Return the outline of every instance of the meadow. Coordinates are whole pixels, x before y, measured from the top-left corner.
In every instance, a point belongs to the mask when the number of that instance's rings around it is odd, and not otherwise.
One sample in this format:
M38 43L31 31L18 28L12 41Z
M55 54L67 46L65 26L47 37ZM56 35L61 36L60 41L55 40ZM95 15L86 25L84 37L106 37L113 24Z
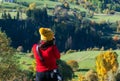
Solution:
M112 15L108 14L109 15L105 14L98 14L100 15L95 15L91 18L89 19L97 22L102 21L115 22L120 20L120 14L115 15L117 14Z
M50 9L52 9L57 5L59 5L63 3L53 1L45 0L46 1L38 0L33 0L35 1L31 0L17 0L17 2L24 2L28 5L32 3L36 3L36 8L42 8L46 6L48 9L48 14L51 15L52 14L52 10ZM1 19L1 15L3 12L2 13L1 9L6 10L10 13L13 18L16 13L15 11L17 11L19 9L27 10L25 9L29 7L27 6L22 5L15 3L11 3L5 2L1 4L0 7L1 7L0 12L0 17ZM87 18L96 22L103 21L115 22L119 20L120 20L119 17L120 19L120 14L118 11L117 14L112 15L106 14L96 14L91 18ZM84 11L87 12L89 11L82 6L73 4L74 3L69 3L70 9L75 9L76 11L80 12ZM23 20L24 19L26 19L26 15L24 12L22 15Z
M80 52L76 52L67 54L61 55L61 60L65 61L66 62L70 60L74 60L78 62L79 66L79 67L78 71L73 72L75 73L75 77L73 78L77 79L79 74L83 74L84 75L87 71L91 69L92 70L96 70L95 64L96 56L102 52L106 52L104 51L78 51ZM31 66L33 62L34 59L30 57L31 56L29 55L33 53L28 53L29 54L23 53L19 54L18 53L19 61L20 61L20 65L21 69L25 70L29 70L29 66ZM118 59L117 57L119 64L120 62L120 50L112 50L118 54Z

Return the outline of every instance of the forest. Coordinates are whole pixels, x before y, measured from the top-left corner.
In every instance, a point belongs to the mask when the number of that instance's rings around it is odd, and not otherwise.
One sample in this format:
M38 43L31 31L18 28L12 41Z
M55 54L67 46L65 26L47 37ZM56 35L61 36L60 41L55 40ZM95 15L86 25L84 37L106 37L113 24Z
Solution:
M33 44L38 42L40 39L39 32L38 34L38 29L41 27L49 27L53 29L55 33L56 41L58 42L56 42L61 52L70 49L81 50L85 50L88 48L92 48L96 47L100 48L103 47L106 49L111 48L115 49L119 48L119 41L113 40L113 37L120 32L116 30L118 30L120 25L119 24L120 22L118 21L115 22L105 21L104 20L97 22L89 19L89 17L92 17L93 13L94 11L94 13L98 13L98 11L96 12L95 8L94 7L100 6L100 3L104 3L102 6L97 8L103 10L100 12L99 13L104 13L108 8L109 10L107 14L114 14L110 12L120 11L119 10L120 8L117 7L120 7L115 5L119 4L119 1L115 0L114 3L115 4L114 9L109 7L113 7L112 4L112 0L110 1L99 0L101 1L88 0L89 6L84 4L87 2L80 2L79 1L74 4L78 5L77 3L81 4L87 8L89 12L88 13L84 11L78 11L74 9L71 9L69 3L67 2L62 3L61 5L57 5L53 8L50 10L53 11L51 14L48 14L50 9L46 7L41 8L37 8L35 3L31 3L28 7L26 11L24 11L27 17L26 19L20 19L22 12L24 12L19 9L16 14L16 16L12 17L11 17L10 13L4 10L4 11L1 16L0 23L1 30L6 32L8 36L12 39L12 41L11 45L16 48L20 46L23 46L25 52L28 51L30 51ZM22 3L18 2L20 3L18 4L24 4ZM72 2L73 1L69 2L72 3ZM92 3L92 5L89 4Z

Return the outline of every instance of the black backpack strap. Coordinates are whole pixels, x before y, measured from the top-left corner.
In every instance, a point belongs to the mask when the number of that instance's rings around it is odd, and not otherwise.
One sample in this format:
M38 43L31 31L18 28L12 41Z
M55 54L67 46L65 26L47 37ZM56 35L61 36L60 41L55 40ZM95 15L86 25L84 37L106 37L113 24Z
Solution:
M39 46L37 44L36 49L36 50L39 56L41 61L44 61L43 57L39 50Z

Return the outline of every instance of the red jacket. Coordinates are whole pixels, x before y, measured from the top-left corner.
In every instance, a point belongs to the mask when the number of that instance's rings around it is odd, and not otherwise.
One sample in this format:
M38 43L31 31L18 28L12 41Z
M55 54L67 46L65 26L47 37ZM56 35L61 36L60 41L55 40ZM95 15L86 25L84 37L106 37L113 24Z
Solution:
M37 52L36 48L37 44L34 44L32 48L32 49L34 56L34 57L36 61L36 71L39 72L44 72L50 70L52 70L58 68L57 63L56 65L56 60L59 59L60 59L60 53L56 46L57 45L53 45L44 50L42 49L39 50L42 55L42 56L44 60L45 61L41 61L41 60Z

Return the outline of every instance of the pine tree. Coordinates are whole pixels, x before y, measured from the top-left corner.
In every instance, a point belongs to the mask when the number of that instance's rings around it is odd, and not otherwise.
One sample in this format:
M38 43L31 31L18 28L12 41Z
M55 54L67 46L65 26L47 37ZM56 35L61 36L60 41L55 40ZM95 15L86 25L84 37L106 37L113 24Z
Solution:
M2 12L2 19L7 19L7 15L5 11L3 14Z
M12 19L12 18L9 12L8 14L8 19Z
M19 12L17 12L16 19L19 20L19 16L20 16Z

